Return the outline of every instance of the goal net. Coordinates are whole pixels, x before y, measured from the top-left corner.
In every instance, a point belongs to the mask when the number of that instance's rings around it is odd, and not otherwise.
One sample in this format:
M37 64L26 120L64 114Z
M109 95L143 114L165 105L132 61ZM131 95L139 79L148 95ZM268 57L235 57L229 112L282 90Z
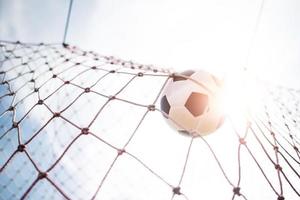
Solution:
M18 42L0 42L0 199L99 199L103 200L120 199L140 200L145 199L190 199L275 199L279 200L288 199L292 200L300 198L300 165L299 104L300 90L259 82L257 88L258 92L249 100L250 104L246 106L245 112L237 106L227 118L222 126L214 133L205 137L192 137L178 133L170 128L164 120L160 107L160 95L173 72L165 69L100 55L91 51L83 51L77 47L65 44L29 44Z

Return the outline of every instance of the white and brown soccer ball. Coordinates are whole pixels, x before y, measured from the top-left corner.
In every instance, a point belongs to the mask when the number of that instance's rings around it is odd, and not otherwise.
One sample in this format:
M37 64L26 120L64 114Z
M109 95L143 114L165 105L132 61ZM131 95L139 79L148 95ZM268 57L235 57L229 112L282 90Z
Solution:
M161 101L161 109L168 123L174 128L180 132L185 133L191 133L196 136L203 136L213 132L219 128L223 124L224 118L220 103L220 95L222 87L222 83L219 79L207 72L203 71L196 71L190 70L178 74L174 74L169 80L162 94Z

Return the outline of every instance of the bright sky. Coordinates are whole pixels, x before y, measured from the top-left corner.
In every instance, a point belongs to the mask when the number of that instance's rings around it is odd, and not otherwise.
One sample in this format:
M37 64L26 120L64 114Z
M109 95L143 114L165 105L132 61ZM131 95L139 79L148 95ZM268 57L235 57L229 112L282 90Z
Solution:
M299 58L300 52L300 15L299 11L300 5L299 0L266 0L262 17L254 42L250 45L261 0L230 0L226 1L220 0L203 1L191 0L184 1L176 0L155 0L143 1L131 0L127 1L117 0L98 1L94 0L79 1L74 2L67 42L77 45L86 50L94 50L103 55L112 55L122 58L148 64L156 64L161 66L180 70L194 68L204 69L222 74L226 73L235 74L232 70L238 69L246 64L246 58L249 47L252 46L249 56L249 63L248 68L263 78L279 84L295 87L299 86L300 62ZM30 42L58 42L62 41L68 6L68 1L57 0L51 1L27 0L29 1L14 0L8 1L0 0L0 39L18 40Z

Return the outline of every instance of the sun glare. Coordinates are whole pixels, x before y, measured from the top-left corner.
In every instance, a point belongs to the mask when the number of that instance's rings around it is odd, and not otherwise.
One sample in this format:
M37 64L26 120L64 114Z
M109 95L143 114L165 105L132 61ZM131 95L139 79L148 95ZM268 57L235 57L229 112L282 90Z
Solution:
M221 96L221 106L223 111L225 115L235 122L236 125L240 126L244 126L246 125L251 114L250 111L255 112L261 109L261 105L259 97L260 97L262 92L260 86L258 86L257 82L254 77L245 71L240 71L238 72L231 73L225 77L224 83L224 87Z

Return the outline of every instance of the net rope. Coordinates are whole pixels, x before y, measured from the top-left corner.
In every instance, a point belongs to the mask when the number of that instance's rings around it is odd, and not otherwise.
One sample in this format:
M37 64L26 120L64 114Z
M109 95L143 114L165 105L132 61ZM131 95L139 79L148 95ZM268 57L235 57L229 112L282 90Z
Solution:
M168 80L175 75L172 71L150 65L145 65L112 57L103 56L91 51L83 51L77 47L65 44L29 44L18 42L9 42L1 41L0 47L0 199L197 199L201 198L214 199L220 195L226 199L276 199L278 200L300 198L299 105L300 90L264 84L264 96L260 98L264 108L258 113L252 113L240 128L233 119L228 119L218 132L206 137L188 137L177 133L168 128L163 119L159 104L159 98ZM227 140L219 138L222 132ZM200 157L206 161L198 164ZM166 135L162 141L159 135ZM207 165L206 171L202 169L203 165Z

